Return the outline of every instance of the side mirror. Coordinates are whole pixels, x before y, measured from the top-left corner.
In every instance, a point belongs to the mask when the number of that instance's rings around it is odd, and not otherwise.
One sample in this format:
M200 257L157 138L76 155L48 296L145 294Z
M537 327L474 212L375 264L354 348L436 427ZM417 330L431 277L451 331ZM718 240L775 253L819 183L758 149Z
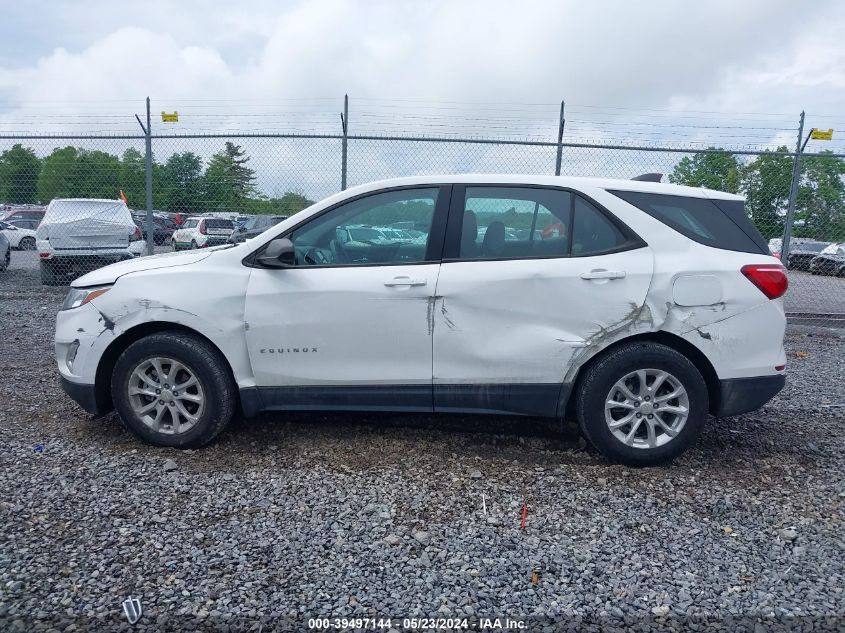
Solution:
M269 268L285 268L295 266L295 253L294 246L291 240L285 236L274 240L267 245L262 253L255 260L258 265Z

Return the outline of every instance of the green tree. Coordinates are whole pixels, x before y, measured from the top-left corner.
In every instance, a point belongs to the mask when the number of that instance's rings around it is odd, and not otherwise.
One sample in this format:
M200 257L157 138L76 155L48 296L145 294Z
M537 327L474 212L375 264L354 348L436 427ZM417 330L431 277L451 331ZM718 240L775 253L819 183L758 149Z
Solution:
M845 235L845 161L831 155L830 150L802 159L802 176L797 198L795 237L810 237L827 241L841 241Z
M120 184L119 179L121 168L121 161L117 156L97 150L89 150L79 149L73 169L75 177L74 184L74 197L115 199L119 197Z
M118 179L119 189L124 192L129 207L135 209L146 209L146 165L145 156L138 150L134 148L128 148L122 155Z
M765 238L782 236L784 217L788 203L793 165L792 157L764 151L741 170L741 191L746 195L746 211L750 214L753 221ZM778 147L777 152L788 152L786 147Z
M257 214L285 215L290 216L306 208L315 203L302 194L297 192L286 192L282 197L266 198L262 197L252 198L246 202L245 209L248 213Z
M120 159L112 154L96 150L87 150L70 147L58 148L43 160L37 186L39 202L46 203L57 197L82 197L115 199L119 196Z
M206 207L210 210L233 211L241 211L245 209L247 200L255 193L254 183L255 179L254 170L246 166L249 159L241 147L227 141L223 151L212 156L205 173L206 187Z
M0 202L23 204L33 203L37 202L37 181L40 170L40 161L31 148L25 148L20 144L16 144L10 149L0 154Z
M71 146L61 148L56 148L48 156L43 159L37 185L37 197L39 202L47 203L54 198L69 197L74 196L74 168L77 156L77 149Z
M698 152L693 155L682 158L675 166L668 180L673 183L735 193L739 192L741 166L733 154L721 152ZM710 147L711 151L720 149Z
M201 158L192 152L171 155L163 166L161 176L161 187L163 188L164 200L163 206L170 212L194 213L202 210L206 193L205 188L205 180L202 169L203 165Z

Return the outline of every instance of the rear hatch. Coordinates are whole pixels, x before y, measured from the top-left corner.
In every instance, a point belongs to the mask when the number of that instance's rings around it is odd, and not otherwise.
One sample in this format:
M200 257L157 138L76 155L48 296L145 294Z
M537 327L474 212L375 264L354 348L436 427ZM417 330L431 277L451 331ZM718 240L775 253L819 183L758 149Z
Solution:
M205 220L206 231L210 235L229 237L233 232L234 228L234 224L231 220L216 218L209 218Z
M136 227L126 206L122 201L102 200L54 200L50 205L44 220L39 228L39 234L45 233L52 249L69 251L80 250L104 250L127 249Z

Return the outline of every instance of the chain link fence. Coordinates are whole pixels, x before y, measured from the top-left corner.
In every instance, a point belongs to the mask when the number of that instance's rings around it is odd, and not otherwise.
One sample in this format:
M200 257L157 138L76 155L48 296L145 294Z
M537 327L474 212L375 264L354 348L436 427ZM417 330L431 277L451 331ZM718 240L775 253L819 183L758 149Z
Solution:
M0 135L0 215L2 231L12 246L8 275L22 275L33 283L64 284L85 272L114 261L175 249L207 247L265 227L342 188L378 179L409 175L475 172L537 174L560 174L629 178L647 172L660 172L666 181L734 192L746 197L746 210L773 250L789 268L790 288L785 301L792 321L829 325L845 323L845 154L801 153L797 177L792 176L798 152L700 149L524 140L329 134L243 134L147 135L142 135L111 136L97 135ZM786 231L789 235L789 254L781 253ZM792 222L786 222L792 204Z

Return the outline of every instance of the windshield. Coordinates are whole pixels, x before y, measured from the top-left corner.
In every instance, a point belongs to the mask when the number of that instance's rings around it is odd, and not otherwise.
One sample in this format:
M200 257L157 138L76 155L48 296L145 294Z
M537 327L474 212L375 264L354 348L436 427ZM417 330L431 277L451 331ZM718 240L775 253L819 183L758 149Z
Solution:
M226 228L230 229L233 228L233 221L226 219L218 219L212 218L206 220L206 228Z
M818 253L823 251L829 244L825 242L802 242L795 245L795 250L799 250L813 252Z
M354 229L349 229L350 238L354 241L371 241L380 239L384 236L379 231L369 228L356 228Z
M821 252L823 254L836 254L840 246L839 244L829 244L831 245L825 247Z

